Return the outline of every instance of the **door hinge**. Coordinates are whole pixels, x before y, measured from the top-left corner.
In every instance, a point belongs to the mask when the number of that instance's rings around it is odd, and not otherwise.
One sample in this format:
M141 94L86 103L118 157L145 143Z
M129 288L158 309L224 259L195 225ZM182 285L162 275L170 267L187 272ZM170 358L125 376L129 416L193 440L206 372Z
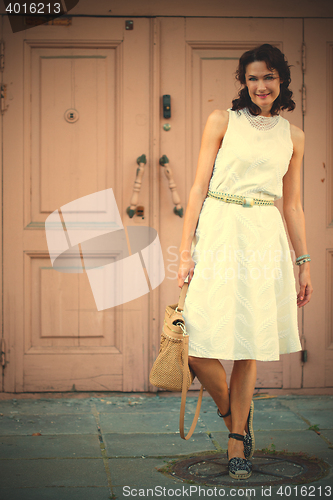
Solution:
M4 368L6 365L6 353L5 344L5 340L3 337L1 340L1 364Z
M305 43L302 43L302 71L303 75L305 73L306 65L306 48Z
M306 112L306 88L304 84L303 83L302 90L302 112L304 116Z
M0 42L0 71L3 71L4 69L4 55L5 43L2 39Z
M7 85L5 84L1 84L0 91L0 110L2 115L8 106L7 104L6 106L6 97Z

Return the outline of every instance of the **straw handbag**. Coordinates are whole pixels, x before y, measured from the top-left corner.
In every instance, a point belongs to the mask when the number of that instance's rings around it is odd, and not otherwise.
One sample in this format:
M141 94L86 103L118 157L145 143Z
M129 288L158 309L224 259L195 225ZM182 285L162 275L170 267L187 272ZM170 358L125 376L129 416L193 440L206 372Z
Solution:
M174 304L166 307L165 314L164 323L161 336L160 350L151 370L149 379L151 383L157 387L171 391L182 391L180 415L180 434L183 439L188 440L192 435L196 426L200 411L203 392L203 385L201 387L195 413L191 427L187 435L184 434L184 422L186 399L186 393L193 381L195 375L188 364L188 345L189 337L187 333L184 319L182 315L186 293L188 288L188 282L184 282L180 295L178 304Z

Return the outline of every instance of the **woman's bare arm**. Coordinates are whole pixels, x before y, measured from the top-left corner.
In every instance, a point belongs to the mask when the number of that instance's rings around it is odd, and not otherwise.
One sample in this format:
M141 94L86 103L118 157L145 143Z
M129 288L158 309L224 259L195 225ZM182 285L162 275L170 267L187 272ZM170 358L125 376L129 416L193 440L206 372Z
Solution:
M190 250L202 205L207 193L215 159L222 140L226 131L228 122L229 115L227 111L214 110L208 117L203 133L199 155L195 179L192 187L190 191L189 199L185 213L182 237L181 243L179 251Z
M215 110L208 117L203 133L194 183L190 191L189 199L185 213L181 243L179 248L180 256L180 265L178 273L178 283L180 287L182 286L189 273L189 283L192 278L194 270L194 263L190 255L192 241L194 236L202 206L207 193L215 159L222 140L226 132L229 118L229 114L227 111Z
M301 168L304 151L304 132L296 126L291 125L291 137L294 147L294 151L287 172L283 178L283 213L287 226L290 239L297 257L308 253L306 242L305 220L300 197L300 188ZM298 306L303 306L310 300L313 289L311 284L310 273L310 262L306 262L299 267L299 276L300 290L297 297Z

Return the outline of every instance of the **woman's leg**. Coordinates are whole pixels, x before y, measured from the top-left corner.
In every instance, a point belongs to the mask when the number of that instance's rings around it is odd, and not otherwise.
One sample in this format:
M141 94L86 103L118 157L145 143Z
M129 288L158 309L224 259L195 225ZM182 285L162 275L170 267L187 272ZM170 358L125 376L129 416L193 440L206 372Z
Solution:
M219 409L222 415L226 414L228 411L230 406L228 389L225 370L218 359L205 358L201 358L189 356L189 363L199 380L211 396ZM232 427L231 414L223 420L231 433Z
M252 360L235 360L230 380L230 400L232 419L232 432L235 433L244 434L244 428L247 433L247 420L255 386L257 371L256 360ZM230 438L228 445L228 451L229 459L236 457L244 458L244 447L243 442Z

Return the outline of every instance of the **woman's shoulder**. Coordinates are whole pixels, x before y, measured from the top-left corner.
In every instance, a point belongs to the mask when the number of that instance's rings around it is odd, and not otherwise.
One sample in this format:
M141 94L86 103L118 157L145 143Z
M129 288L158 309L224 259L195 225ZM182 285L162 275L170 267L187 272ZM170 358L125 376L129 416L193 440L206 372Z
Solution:
M224 110L216 109L210 113L209 118L213 121L223 123L228 122L229 116L228 110Z
M305 136L304 131L300 128L292 124L290 124L290 131L292 136L297 139L303 139Z
M290 124L290 133L291 139L293 143L294 147L302 147L304 143L305 137L304 131L300 128L292 124Z
M218 129L221 135L224 136L225 133L228 125L229 119L229 114L227 110L223 110L215 109L216 110L212 111L208 117L208 121L214 129Z

